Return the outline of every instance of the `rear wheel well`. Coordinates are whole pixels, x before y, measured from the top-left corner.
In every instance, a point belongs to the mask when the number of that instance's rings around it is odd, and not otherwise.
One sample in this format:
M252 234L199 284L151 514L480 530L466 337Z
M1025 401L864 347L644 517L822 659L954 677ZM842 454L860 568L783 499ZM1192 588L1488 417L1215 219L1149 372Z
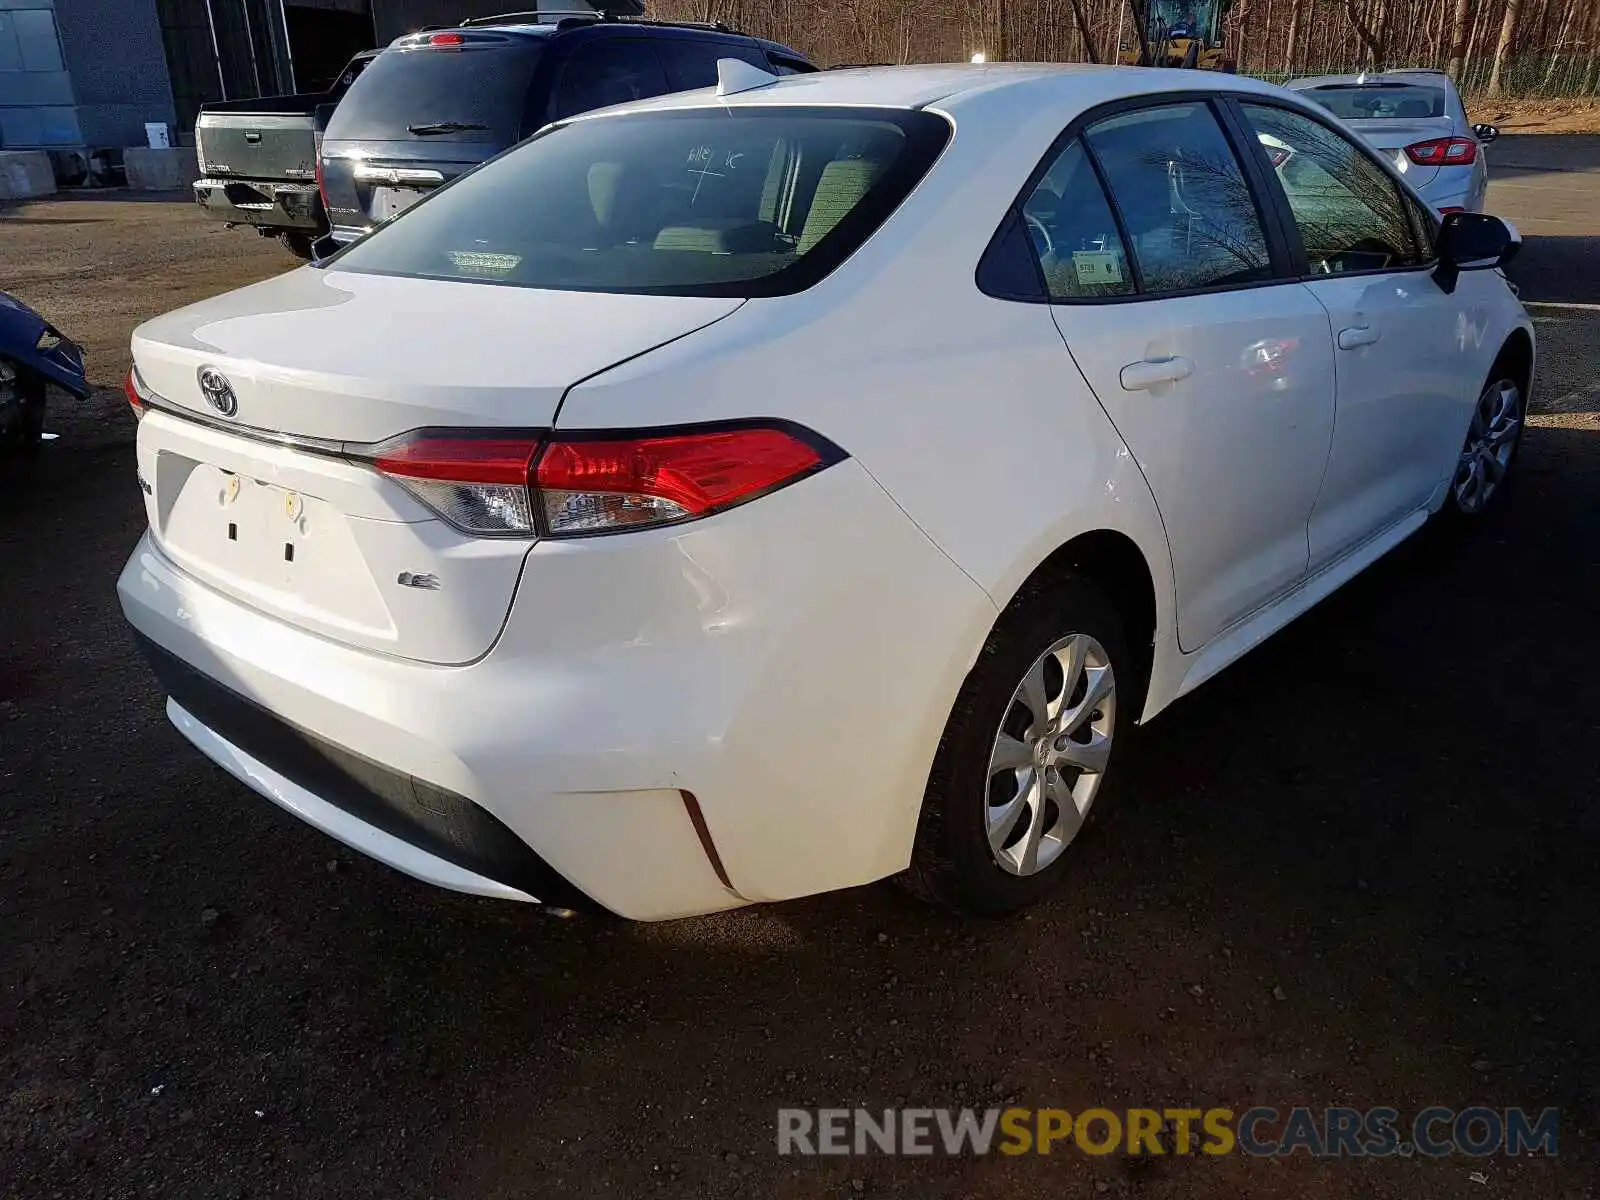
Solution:
M1032 572L1008 607L1013 607L1040 590L1047 590L1065 575L1075 575L1090 581L1104 593L1122 621L1128 650L1137 662L1141 708L1143 688L1148 684L1153 654L1153 642L1156 625L1156 601L1153 577L1142 551L1131 538L1112 530L1099 530L1077 536L1054 551Z

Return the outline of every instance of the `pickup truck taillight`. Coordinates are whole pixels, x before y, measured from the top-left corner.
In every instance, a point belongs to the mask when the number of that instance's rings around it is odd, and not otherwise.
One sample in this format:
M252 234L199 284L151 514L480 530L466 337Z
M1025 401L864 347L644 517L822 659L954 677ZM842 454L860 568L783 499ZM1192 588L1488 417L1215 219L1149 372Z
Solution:
M619 431L538 436L493 432L424 430L372 448L368 460L442 518L466 532L485 535L573 537L688 522L758 498L841 460L844 452L822 437L786 421L750 421L633 432Z

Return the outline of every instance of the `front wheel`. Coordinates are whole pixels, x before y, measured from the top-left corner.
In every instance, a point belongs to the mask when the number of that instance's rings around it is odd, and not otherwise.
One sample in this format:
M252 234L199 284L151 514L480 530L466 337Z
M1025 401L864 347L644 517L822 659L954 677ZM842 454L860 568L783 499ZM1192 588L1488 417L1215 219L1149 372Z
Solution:
M1504 488L1519 445L1526 419L1524 389L1516 380L1496 370L1480 395L1458 460L1447 503L1454 514L1467 519L1482 515Z
M1069 848L1084 828L1105 781L1120 727L1133 721L1133 668L1116 611L1091 581L1072 574L1020 600L1001 618L960 691L930 773L911 864L900 880L914 893L947 908L980 916L1002 916L1034 902L1066 874Z

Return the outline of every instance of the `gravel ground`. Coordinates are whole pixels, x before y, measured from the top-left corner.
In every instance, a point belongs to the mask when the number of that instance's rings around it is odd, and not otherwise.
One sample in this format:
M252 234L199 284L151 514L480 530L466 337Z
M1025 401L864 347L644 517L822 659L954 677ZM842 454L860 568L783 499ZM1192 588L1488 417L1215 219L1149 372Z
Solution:
M1517 273L1542 327L1541 407L1503 512L1466 541L1429 530L1150 727L1112 780L1070 886L1023 921L966 925L929 913L887 885L658 927L544 918L521 907L435 892L342 849L229 781L176 736L120 622L112 583L143 522L131 471L131 427L114 389L138 318L291 266L274 244L205 223L184 204L97 196L0 212L0 283L88 342L99 399L62 407L38 478L0 493L0 1195L20 1197L539 1196L1058 1198L1593 1196L1600 1177L1597 1031L1600 779L1600 399L1593 390L1600 280L1596 139L1507 139L1497 149L1493 202L1530 237ZM1358 1161L1088 1158L787 1160L773 1153L776 1107L989 1104L1045 1106L1453 1105L1562 1107L1560 1158Z

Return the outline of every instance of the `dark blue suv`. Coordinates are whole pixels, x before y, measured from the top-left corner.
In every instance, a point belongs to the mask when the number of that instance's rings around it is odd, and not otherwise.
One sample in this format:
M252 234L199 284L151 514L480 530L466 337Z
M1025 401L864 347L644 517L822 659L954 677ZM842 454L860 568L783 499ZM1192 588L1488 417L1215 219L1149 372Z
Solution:
M552 23L519 23L539 19L515 14L400 37L373 60L340 101L323 134L318 169L333 241L342 244L353 240L436 188L521 140L551 121L609 105L717 84L717 60L734 57L778 75L816 70L804 56L784 46L743 35L720 24L667 23L609 17L571 17Z

